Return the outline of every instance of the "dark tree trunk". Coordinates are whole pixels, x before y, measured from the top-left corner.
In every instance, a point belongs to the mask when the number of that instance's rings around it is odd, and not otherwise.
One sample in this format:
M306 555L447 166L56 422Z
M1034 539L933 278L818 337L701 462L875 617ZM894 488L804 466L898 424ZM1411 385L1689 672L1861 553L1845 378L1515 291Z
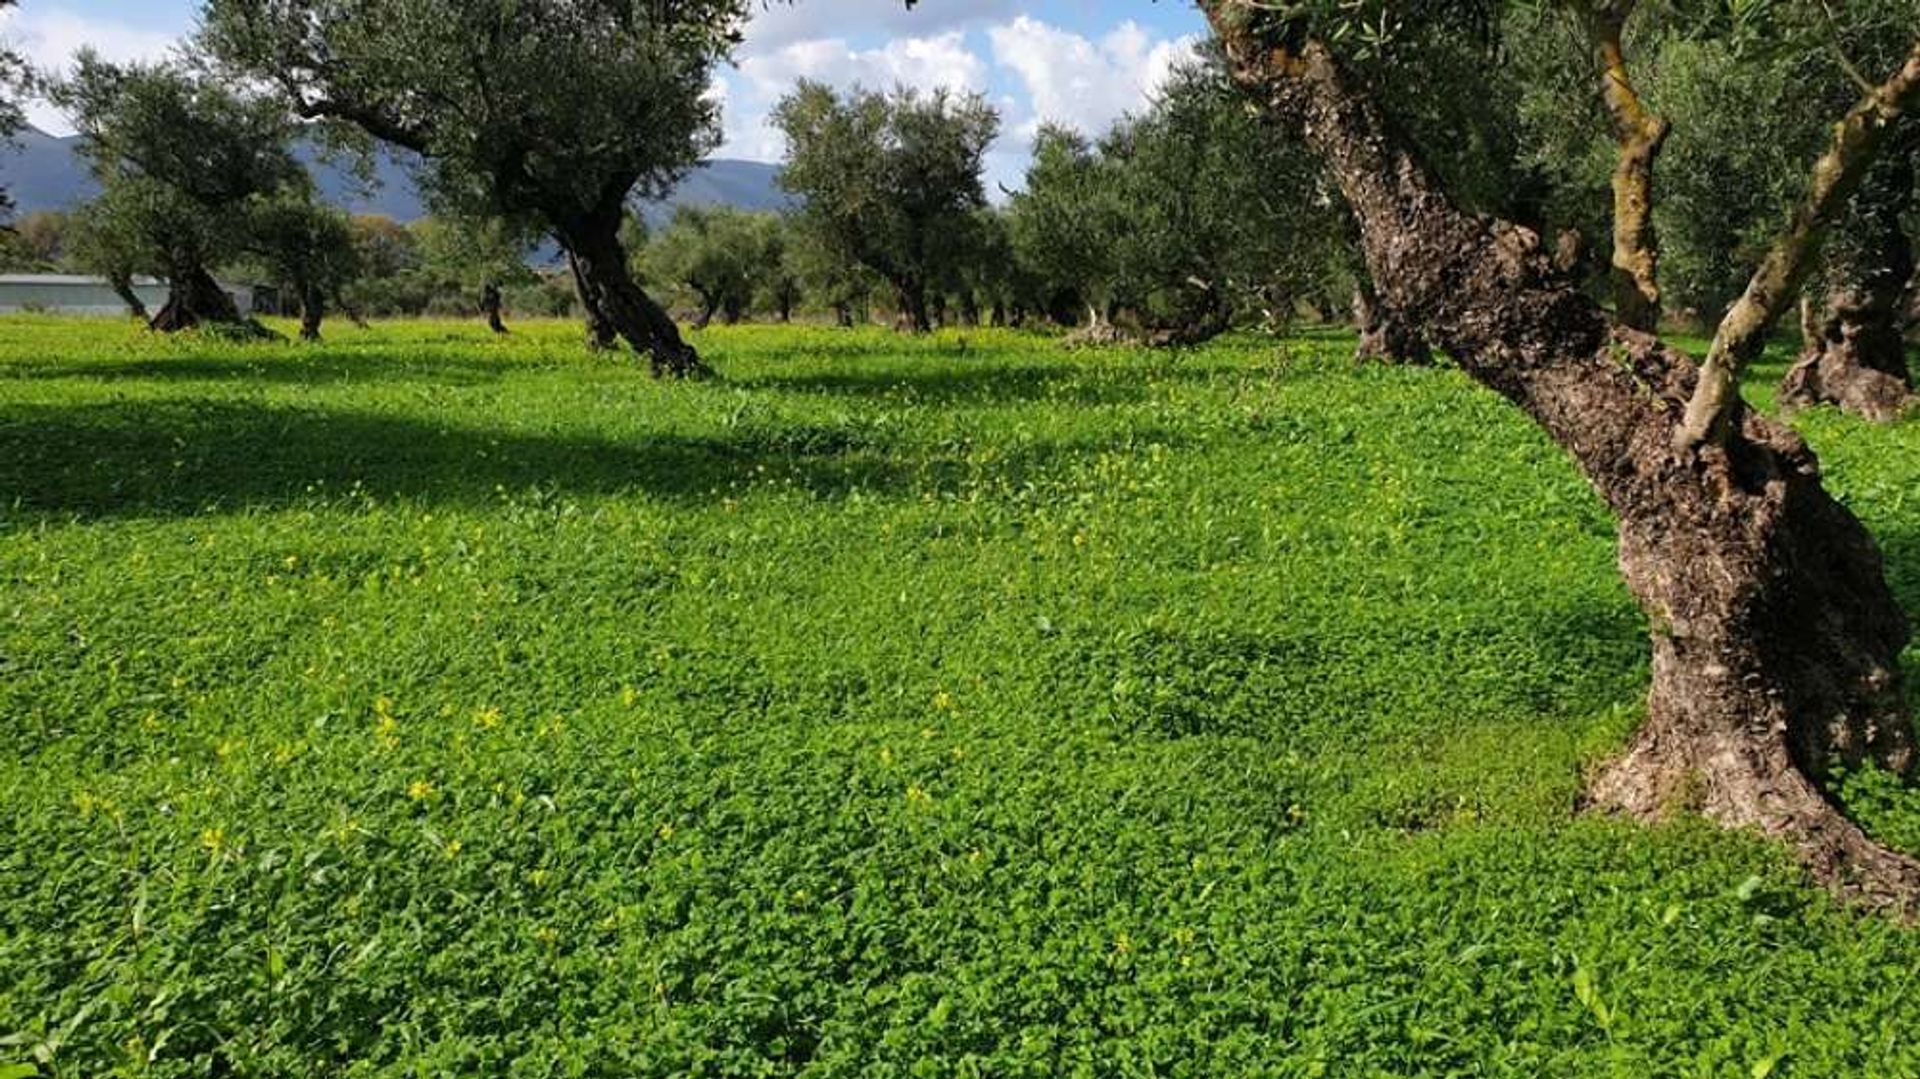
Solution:
M131 275L123 273L112 273L107 278L110 287L126 306L130 317L144 321L149 320L149 312L134 287Z
M598 347L611 347L617 338L626 340L636 353L647 354L655 377L705 377L714 373L682 338L674 320L639 287L630 273L627 254L618 236L623 204L616 202L595 211L565 218L558 226L559 236L568 253L587 318L590 340Z
M1008 308L1004 301L997 299L992 304L989 313L989 326L996 328L1001 328L1009 325L1009 315Z
M503 300L500 288L496 283L489 281L483 287L481 299L481 308L486 317L489 329L495 334L502 335L509 333L503 318Z
M1880 553L1860 523L1823 489L1815 456L1791 430L1741 408L1727 440L1690 447L1673 436L1699 375L1691 360L1646 335L1614 324L1554 268L1537 235L1512 223L1463 213L1438 187L1367 94L1322 46L1311 42L1294 52L1245 28L1239 4L1210 0L1205 4L1243 85L1303 130L1360 221L1367 262L1384 298L1477 380L1512 401L1568 451L1619 521L1621 572L1653 624L1653 680L1647 721L1626 752L1589 787L1594 805L1650 818L1682 806L1790 840L1816 874L1862 898L1905 906L1920 892L1920 865L1875 844L1828 801L1817 782L1833 764L1874 762L1904 774L1914 763L1915 745L1898 666L1909 628L1884 578Z
M183 264L175 268L169 278L169 291L167 301L149 323L151 329L164 332L174 332L192 328L205 323L239 323L242 319L234 300L203 267L196 264Z
M1401 365L1426 366L1432 363L1431 352L1425 341L1412 326L1381 303L1370 278L1363 272L1356 283L1353 304L1355 326L1359 334L1355 357L1356 362L1378 361Z
M907 279L896 283L896 297L899 309L898 328L910 333L921 334L932 332L933 327L924 284L912 279Z
M979 327L981 319L981 313L976 296L969 290L961 293L960 306L960 324L967 327Z
M302 341L317 342L321 340L321 329L326 311L324 291L313 284L302 284L297 286L301 308L301 324L299 336Z
M702 294L700 311L693 324L693 329L697 331L707 329L719 308L718 301L709 296Z
M1908 366L1901 304L1906 284L1914 275L1914 254L1901 217L1910 200L1915 177L1905 154L1891 155L1856 198L1855 230L1830 250L1827 295L1822 316L1811 320L1801 355L1781 387L1782 402L1799 407L1828 402L1870 421L1889 422L1902 416L1914 400L1912 377Z
M852 328L855 324L851 305L844 302L837 302L833 306L837 325L842 328Z
M576 285L576 294L580 301L586 326L588 348L594 352L610 351L617 347L619 336L612 322L606 316L597 298L589 299L594 287L586 278L581 261L569 249L567 253L569 269Z

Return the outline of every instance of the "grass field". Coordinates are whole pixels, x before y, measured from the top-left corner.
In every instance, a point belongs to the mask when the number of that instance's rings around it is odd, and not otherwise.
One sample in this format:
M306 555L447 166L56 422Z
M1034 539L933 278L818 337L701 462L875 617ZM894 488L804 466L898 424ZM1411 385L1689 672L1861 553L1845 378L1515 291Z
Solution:
M466 324L334 327L324 348L155 341L118 324L18 318L0 328L0 1076L241 1076L1164 1077L1317 1076L1920 1076L1920 932L1838 909L1767 844L1686 821L1652 830L1574 813L1583 767L1619 747L1642 713L1645 630L1614 569L1612 524L1565 459L1509 407L1450 370L1353 369L1343 337L1237 341L1185 355L1066 353L1042 338L983 331L913 342L882 333L745 327L701 336L724 382L661 386L628 363L586 356L575 325L531 325L501 342ZM1920 423L1878 430L1821 412L1800 419L1838 490L1882 539L1902 602L1920 614ZM1853 802L1887 838L1920 848L1920 806L1882 779L1863 777Z

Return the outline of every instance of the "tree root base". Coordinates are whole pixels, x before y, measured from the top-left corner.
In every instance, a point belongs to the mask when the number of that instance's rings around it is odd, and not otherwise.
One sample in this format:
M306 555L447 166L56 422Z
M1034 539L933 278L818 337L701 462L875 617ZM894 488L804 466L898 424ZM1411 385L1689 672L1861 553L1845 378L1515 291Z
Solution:
M1920 861L1875 842L1796 767L1779 765L1785 751L1759 744L1719 744L1706 755L1675 753L1676 746L1651 723L1622 755L1606 764L1590 782L1582 807L1586 811L1627 817L1650 823L1691 811L1728 828L1751 830L1786 843L1812 878L1847 902L1870 911L1890 913L1909 921L1920 916Z

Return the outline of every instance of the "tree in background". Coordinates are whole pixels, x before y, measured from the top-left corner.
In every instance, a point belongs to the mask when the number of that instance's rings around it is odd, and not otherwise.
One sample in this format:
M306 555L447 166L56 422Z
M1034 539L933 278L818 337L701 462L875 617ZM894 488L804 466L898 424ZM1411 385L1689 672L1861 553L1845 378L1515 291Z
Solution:
M647 244L642 260L648 280L669 283L692 294L699 309L693 327L703 330L718 313L728 324L739 322L749 311L771 255L768 246L769 232L762 216L731 208L683 206L676 210L670 224Z
M793 314L805 297L804 268L791 219L786 214L757 214L761 235L762 262L758 272L756 299L782 323L790 322Z
M300 338L307 341L319 341L322 323L330 303L345 305L343 291L364 272L351 222L345 213L315 202L308 190L294 190L252 206L245 244L246 253L258 262L269 279L283 284L299 305L301 316Z
M147 322L151 315L134 287L134 279L152 269L150 249L137 222L121 216L112 199L96 199L78 207L71 215L66 242L67 262L72 268L104 278L126 306L131 317Z
M881 284L875 274L836 246L828 235L794 220L787 231L784 254L805 293L813 302L833 313L837 326L848 328L869 323L871 298Z
M527 256L534 245L532 236L502 219L464 220L429 218L415 224L413 231L422 268L440 293L475 295L478 309L494 333L505 334L503 288L528 284L535 277L527 265Z
M0 48L0 142L10 142L26 124L25 115L19 99L24 96L32 81L29 65L17 51L9 48ZM13 204L6 189L0 185L0 220L11 214ZM18 0L0 0L0 14L15 6Z
M927 95L903 88L886 94L856 88L843 97L824 85L805 80L774 109L773 121L786 137L787 149L780 183L804 200L799 222L844 258L873 270L891 286L905 326L917 333L932 329L928 291L955 252L954 244L974 212L985 206L982 178L984 153L999 131L999 115L978 95L957 95L943 89Z
M1060 307L1059 295L1071 294L1073 302L1085 305L1093 325L1105 323L1112 307L1111 282L1114 274L1111 238L1120 230L1121 212L1113 191L1102 179L1100 160L1091 142L1078 132L1060 125L1042 124L1036 135L1023 190L1011 196L1007 228L1016 258L1047 282L1057 295L1048 299L1049 310Z
M619 233L631 198L659 196L718 143L717 106L708 95L714 65L728 57L750 7L746 0L697 0L669 5L643 0L209 0L201 40L234 71L281 87L301 116L349 122L373 137L423 155L423 183L433 204L464 218L499 218L549 231L566 248L594 341L616 334L650 359L656 375L694 376L708 372L666 312L635 283Z
M1151 344L1189 344L1226 330L1247 311L1272 312L1320 285L1346 245L1344 217L1325 195L1316 164L1292 142L1247 113L1217 57L1177 69L1151 108L1118 123L1095 144L1060 127L1041 129L1025 191L1012 198L1009 228L1020 259L1060 290L1078 292L1089 310L1096 333L1122 315Z
M169 283L169 299L150 325L171 332L207 322L238 323L242 316L211 270L238 253L244 244L250 203L304 183L305 173L290 153L291 126L278 102L236 91L227 82L197 73L178 63L115 65L88 51L80 53L73 75L54 84L51 97L72 115L80 136L79 149L103 189L93 212L96 222L113 228L116 248L134 254L137 266L157 270Z

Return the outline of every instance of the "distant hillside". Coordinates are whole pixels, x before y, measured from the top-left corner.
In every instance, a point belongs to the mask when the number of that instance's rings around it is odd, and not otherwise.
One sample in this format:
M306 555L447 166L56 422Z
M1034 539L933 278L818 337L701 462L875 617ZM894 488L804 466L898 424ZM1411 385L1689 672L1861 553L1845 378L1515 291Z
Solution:
M0 185L8 189L20 213L65 209L92 196L98 190L75 151L76 138L52 136L29 127L18 136L18 147L0 147ZM726 205L751 210L778 209L788 200L774 182L779 167L758 161L713 160L690 173L666 200L642 208L650 223L659 224L679 205ZM319 161L311 147L302 147L300 155L314 172L321 193L327 201L355 213L380 214L408 223L426 214L411 180L406 162L399 154L383 152L377 158L375 184L370 191L347 168Z

